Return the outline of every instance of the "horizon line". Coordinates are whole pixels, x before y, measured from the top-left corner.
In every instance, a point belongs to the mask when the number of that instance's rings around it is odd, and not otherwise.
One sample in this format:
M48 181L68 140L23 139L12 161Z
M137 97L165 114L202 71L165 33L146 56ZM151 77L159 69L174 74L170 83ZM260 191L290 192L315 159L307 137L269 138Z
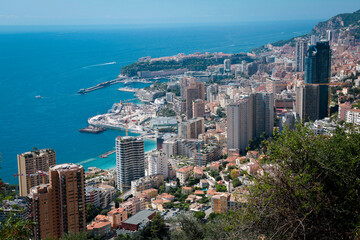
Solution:
M0 27L75 27L80 26L78 27L87 26L168 26L189 25L194 25L192 24L201 25L210 25L210 24L214 25L234 24L234 25L238 24L261 23L287 22L293 22L316 21L323 21L326 19L299 19L295 20L293 19L291 20L266 20L244 21L234 21L212 22L181 22L165 23L161 22L157 23L76 23L54 24L1 24L0 22Z

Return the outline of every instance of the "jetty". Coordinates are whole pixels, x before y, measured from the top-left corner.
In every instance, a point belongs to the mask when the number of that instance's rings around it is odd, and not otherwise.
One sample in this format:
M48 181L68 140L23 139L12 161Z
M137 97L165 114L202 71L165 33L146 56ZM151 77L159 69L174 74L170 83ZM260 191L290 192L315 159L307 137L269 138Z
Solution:
M92 87L80 89L77 93L80 94L84 94L97 90L113 85L113 84L122 83L126 85L126 84L130 84L138 82L139 83L154 83L146 79L142 79L130 78L122 76L119 76L118 78L108 81L100 83ZM132 88L127 88L131 90L129 90L128 91L126 87L122 90L120 91L136 92L136 89Z
M103 132L107 129L105 128L99 127L95 127L91 125L87 127L82 129L79 129L79 132L93 133L96 134Z
M123 81L124 80L120 78L116 78L118 79L115 79L108 81L100 83L92 87L84 89L81 89L77 92L80 94L84 94L100 89L119 83Z
M109 151L99 156L101 158L106 158L110 155L115 153L116 151L117 150L112 150L110 151Z

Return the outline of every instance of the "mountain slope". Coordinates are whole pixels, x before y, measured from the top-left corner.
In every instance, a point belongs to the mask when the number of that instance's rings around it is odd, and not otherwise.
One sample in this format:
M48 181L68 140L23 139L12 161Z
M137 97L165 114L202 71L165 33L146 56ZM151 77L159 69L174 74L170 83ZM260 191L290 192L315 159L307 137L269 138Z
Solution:
M313 35L318 35L323 36L326 34L326 30L332 30L337 31L343 28L351 28L355 30L354 32L356 36L356 37L360 37L355 33L359 33L360 23L360 10L357 10L357 11L353 13L349 13L341 14L335 16L326 21L318 23L312 30L310 34Z

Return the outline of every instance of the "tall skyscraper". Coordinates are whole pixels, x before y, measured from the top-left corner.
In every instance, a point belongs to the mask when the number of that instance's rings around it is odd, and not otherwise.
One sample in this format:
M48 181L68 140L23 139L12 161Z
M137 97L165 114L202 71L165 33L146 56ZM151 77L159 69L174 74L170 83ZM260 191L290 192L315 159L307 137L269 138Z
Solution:
M27 196L31 188L38 185L43 184L49 183L49 178L46 176L35 175L38 170L41 171L48 172L50 166L56 165L56 155L54 150L50 149L43 149L39 150L35 149L35 150L18 155L17 156L18 163L19 185L19 192L20 196Z
M239 149L239 151L244 151L247 146L249 141L260 137L264 134L272 137L274 121L274 98L272 93L256 93L254 94L250 94L249 96L239 100L235 103L229 104L227 107L227 141L228 149Z
M224 71L227 72L231 72L231 60L229 59L225 59L224 62Z
M148 157L148 174L149 176L157 174L160 174L164 176L164 180L168 178L168 158L167 156L164 152L160 151L155 151L157 152L152 152Z
M306 41L303 39L298 39L296 42L295 54L296 70L298 72L303 72L305 69L305 60L307 49L308 46Z
M34 228L34 233L35 239L42 239L50 237L56 238L60 238L66 233L70 232L77 233L86 231L85 199L84 176L84 169L81 165L69 164L60 164L50 168L49 172L50 184L44 184L31 188L28 197L29 201L29 217L38 224Z
M333 31L331 30L327 30L326 33L326 40L330 42L331 41L333 40Z
M328 42L317 42L316 45L310 46L308 52L306 59L305 80L305 84L319 84L319 102L318 100L319 108L319 115L317 119L322 119L328 116L328 96L329 86L324 84L328 84L330 80L331 64L331 56L330 47Z
M186 89L186 113L187 119L191 119L193 116L193 102L197 99L205 100L205 84L202 82L192 82Z
M186 100L186 89L190 84L190 83L195 81L195 79L190 77L184 77L180 79L180 92L182 99Z
M227 146L228 150L231 149L237 149L242 152L248 145L249 140L252 139L252 108L250 105L252 105L250 98L245 98L240 100L235 103L229 104L227 107Z
M194 118L199 117L204 117L205 111L205 103L202 99L198 99L193 102L193 116Z
M117 189L121 191L124 189L126 190L131 188L131 181L136 180L140 178L145 176L145 168L144 147L144 143L143 139L134 137L127 136L129 137L116 137L116 162L117 184Z
M211 84L213 85L209 85L206 90L206 99L207 101L212 102L216 100L217 99L218 89L218 85L216 84Z
M253 100L253 136L254 139L259 137L263 134L267 135L268 136L272 136L273 132L274 120L274 94L270 93L257 93L250 95Z
M319 119L319 98L320 94L319 89L319 85L306 85L298 86L296 89L296 112L299 116L302 122L303 121L314 121L318 119Z

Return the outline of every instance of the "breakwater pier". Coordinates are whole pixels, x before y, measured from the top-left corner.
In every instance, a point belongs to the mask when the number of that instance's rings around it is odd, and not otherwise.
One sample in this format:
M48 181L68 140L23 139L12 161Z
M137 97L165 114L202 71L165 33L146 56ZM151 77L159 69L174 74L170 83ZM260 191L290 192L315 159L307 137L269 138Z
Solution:
M89 88L81 89L77 92L80 94L85 94L96 90L110 86L114 84L115 84L119 83L123 81L124 80L120 78L116 78L118 79L115 79L108 81L100 83L94 86Z
M110 151L109 151L99 156L101 158L106 158L110 155L115 153L116 151L117 150L112 150Z

